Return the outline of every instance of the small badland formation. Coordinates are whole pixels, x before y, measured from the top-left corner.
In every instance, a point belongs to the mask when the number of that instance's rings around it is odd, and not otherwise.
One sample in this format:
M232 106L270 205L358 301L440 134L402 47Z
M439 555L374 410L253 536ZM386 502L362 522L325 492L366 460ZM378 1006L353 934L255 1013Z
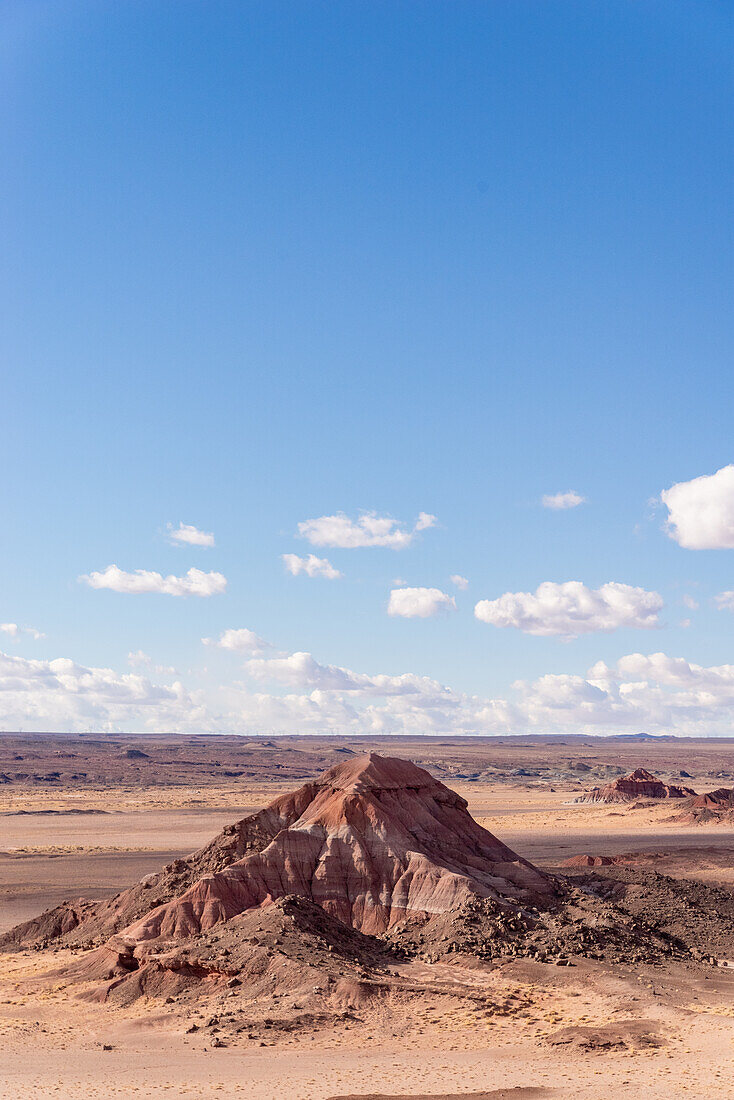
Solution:
M692 797L696 795L695 791L687 787L667 784L650 772L643 768L637 768L630 774L619 778L606 785L594 788L584 796L575 800L580 803L624 803L633 802L639 799L663 799Z
M725 824L734 822L734 790L729 788L718 788L718 789L688 798L680 805L681 812L673 816L668 820L683 824L699 825L712 824Z
M262 1026L295 1027L294 1021L326 1017L393 988L413 996L421 992L400 969L404 962L461 962L480 967L519 956L568 966L574 958L634 962L690 957L693 946L647 915L656 908L625 908L625 884L585 875L548 875L520 857L471 818L464 799L410 761L370 754L347 758L322 776L223 830L209 845L106 901L68 901L0 937L0 950L73 948L75 960L53 976L76 986L86 999L126 1004L142 996L170 998L199 1005L236 995L240 1006L264 999L284 1010ZM727 914L723 936L733 939L734 913ZM256 1021L237 1024L251 1033Z

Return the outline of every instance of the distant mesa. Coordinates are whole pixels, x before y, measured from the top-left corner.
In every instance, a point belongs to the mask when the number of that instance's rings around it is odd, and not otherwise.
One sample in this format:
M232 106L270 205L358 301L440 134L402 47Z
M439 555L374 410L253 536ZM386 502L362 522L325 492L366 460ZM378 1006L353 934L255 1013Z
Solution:
M586 794L574 800L578 803L630 803L640 799L659 799L684 798L697 795L694 790L687 787L667 784L650 772L643 768L638 768L629 775L620 777L606 785L594 788Z
M128 748L121 754L121 758L133 760L146 760L150 759L150 755L141 750L133 748Z

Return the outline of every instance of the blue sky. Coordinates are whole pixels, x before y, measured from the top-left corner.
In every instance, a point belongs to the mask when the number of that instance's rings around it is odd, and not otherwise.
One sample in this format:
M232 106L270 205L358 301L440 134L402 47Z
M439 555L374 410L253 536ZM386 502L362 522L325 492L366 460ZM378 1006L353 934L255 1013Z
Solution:
M0 726L34 728L498 732L520 730L731 732L734 707L733 616L724 596L734 588L734 489L727 475L682 492L679 516L689 535L672 538L660 493L734 463L732 341L732 9L722 3L413 3L45 2L6 4L0 19L2 179L2 538L0 548L0 646L7 654ZM297 535L299 523L341 513L393 518L409 533L422 511L437 518L403 548L318 546ZM130 593L80 581L111 566L183 577L192 568L226 577L226 591L211 596ZM533 607L541 634L476 618L475 604L537 589L579 581L582 591L552 590L538 605L518 596L511 616ZM650 592L610 619L592 608L575 638L557 616L611 582ZM328 559L340 578L288 574L282 554ZM413 599L426 618L387 614L390 591L406 587L439 591ZM214 533L214 547L171 543L169 523ZM246 628L271 645L263 650L241 634L236 650L201 643ZM628 655L658 653L686 662L679 665L616 666ZM543 508L542 496L573 490L585 500L575 508ZM367 680L340 681L332 666ZM385 686L376 676L416 678Z

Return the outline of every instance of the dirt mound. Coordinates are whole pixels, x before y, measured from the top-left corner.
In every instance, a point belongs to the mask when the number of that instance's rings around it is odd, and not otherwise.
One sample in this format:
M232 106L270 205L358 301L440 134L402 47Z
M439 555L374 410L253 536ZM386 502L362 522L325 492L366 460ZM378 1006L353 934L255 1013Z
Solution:
M511 908L552 902L555 895L552 879L523 860L472 819L465 800L411 762L370 754L352 757L327 771L320 779L275 800L269 807L226 828L208 845L185 860L177 860L116 897L80 912L78 906L64 905L10 931L0 939L0 948L48 942L64 927L65 943L90 944L122 931L132 940L183 939L199 934L252 908L270 904L275 898L292 894L308 899L345 924L368 933L382 931L408 918L420 921L457 908L472 897L489 898Z
M595 1026L570 1026L547 1035L546 1042L553 1046L566 1046L584 1052L634 1051L656 1049L666 1045L665 1039L661 1036L658 1023L650 1020L630 1020Z
M315 988L330 993L336 1004L344 1004L359 991L362 1002L379 991L379 982L365 980L369 975L383 970L399 956L390 945L348 927L328 915L318 906L298 896L285 896L264 909L249 910L207 933L181 944L140 944L123 934L113 937L105 944L88 953L63 973L71 981L99 983L85 993L85 999L129 1004L140 996L174 996L204 985L211 991L244 985L251 997L288 993L311 997Z
M575 800L578 803L626 803L633 802L637 799L656 799L683 798L697 795L691 788L667 784L644 768L638 768L627 776L623 776L604 786L594 788L585 795Z
M666 853L646 850L616 854L612 856L586 853L571 857L559 866L572 868L577 867L590 867L623 866L643 864L650 864L666 858Z
M618 914L615 919L617 930L623 928L626 915L649 926L651 932L667 941L677 954L682 950L695 959L709 958L734 959L734 896L729 890L690 879L675 878L646 866L614 863L615 865L566 871L565 880L580 887L587 898L610 902ZM639 942L639 951L645 952L654 945L650 934L648 943Z
M666 820L683 824L701 825L710 824L728 824L734 822L734 789L726 788L720 788L687 799L681 805L681 812Z

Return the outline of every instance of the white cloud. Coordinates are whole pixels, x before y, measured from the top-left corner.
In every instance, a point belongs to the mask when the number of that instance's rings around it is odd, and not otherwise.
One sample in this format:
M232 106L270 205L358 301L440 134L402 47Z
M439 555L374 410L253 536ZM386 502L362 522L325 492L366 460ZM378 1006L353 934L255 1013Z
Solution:
M136 649L134 652L128 653L128 663L131 669L150 669L160 675L172 676L178 674L172 664L153 664L153 658L141 649Z
M609 667L602 661L593 666L585 677L569 675L547 675L530 684L520 682L514 685L520 697L517 711L528 728L597 733L612 732L617 728L709 736L717 733L729 733L734 719L734 665L707 668L661 653L646 655L636 653L621 658L615 666Z
M734 612L734 591L723 591L714 597L714 602L718 609L723 610L728 610Z
M282 559L286 569L291 575L296 576L303 573L309 577L323 577L327 579L336 579L342 577L342 573L332 565L328 559L320 558L313 554L303 557L293 554L283 554Z
M152 667L153 662L151 657L142 650L132 651L128 653L128 663L132 668L141 667Z
M172 524L168 524L169 537L172 542L201 547L214 547L215 543L215 539L213 533L208 533L201 530L192 525L187 525L180 522L179 527L174 529Z
M614 582L608 582L596 590L589 589L582 582L572 581L564 583L543 582L534 593L506 593L497 599L479 601L475 607L475 617L481 621L499 627L512 627L533 635L574 637L590 632L609 632L622 628L650 629L659 625L658 615L663 606L663 599L658 593Z
M682 598L682 602L684 606L690 610L696 610L699 608L699 604L697 600L693 597L688 594L684 594Z
M734 465L728 465L709 476L701 476L690 481L677 483L661 493L660 498L669 511L665 529L668 535L682 547L689 549L711 549L734 548Z
M0 632L4 633L13 638L17 638L22 634L26 634L37 640L44 638L46 635L32 627L22 627L15 623L9 622L5 623L0 623Z
M467 589L469 584L468 579L459 574L455 574L450 576L450 581L459 589L463 591Z
M144 729L151 721L159 731L176 727L184 717L196 723L199 712L195 699L178 682L168 686L155 685L136 673L119 674L110 669L81 666L66 657L48 661L29 660L0 653L0 724L5 728L75 730L92 728L102 730L132 726Z
M373 512L362 513L356 521L343 513L329 515L307 520L298 524L298 533L314 546L341 548L384 547L399 550L409 546L417 533L436 525L436 517L424 512L420 513L412 531L391 517L382 517Z
M564 492L559 492L555 494L547 494L542 497L542 507L554 510L566 510L575 508L586 502L586 498L575 491L571 490Z
M448 595L436 588L415 587L395 588L390 593L388 605L388 615L409 618L425 618L435 616L439 611L456 610L456 603L454 597Z
M628 654L610 666L601 660L584 675L563 672L513 684L513 698L489 698L458 693L434 680L411 673L369 675L338 666L321 664L307 652L246 661L245 668L253 679L272 682L276 691L252 691L246 683L214 684L205 690L189 691L179 681L161 686L134 672L120 674L108 668L85 667L65 657L44 662L0 654L0 729L113 730L193 733L252 732L319 733L486 734L516 732L607 734L623 730L702 735L730 734L734 721L734 665L705 667L664 653Z
M296 652L286 656L252 659L246 663L246 669L253 678L283 683L288 686L315 689L325 692L344 692L380 696L419 695L445 699L453 694L436 681L408 673L396 676L380 674L372 676L355 672L340 666L321 664L309 652Z
M221 573L213 572L206 573L193 567L183 576L179 577L173 575L163 576L157 572L137 569L134 573L122 571L113 563L101 572L93 572L78 578L94 589L110 589L119 593L138 594L156 593L177 596L192 596L207 597L223 593L226 589L227 580Z
M256 654L271 648L270 644L261 638L253 631L247 628L230 628L223 631L218 639L202 638L203 644L226 650L246 652Z

